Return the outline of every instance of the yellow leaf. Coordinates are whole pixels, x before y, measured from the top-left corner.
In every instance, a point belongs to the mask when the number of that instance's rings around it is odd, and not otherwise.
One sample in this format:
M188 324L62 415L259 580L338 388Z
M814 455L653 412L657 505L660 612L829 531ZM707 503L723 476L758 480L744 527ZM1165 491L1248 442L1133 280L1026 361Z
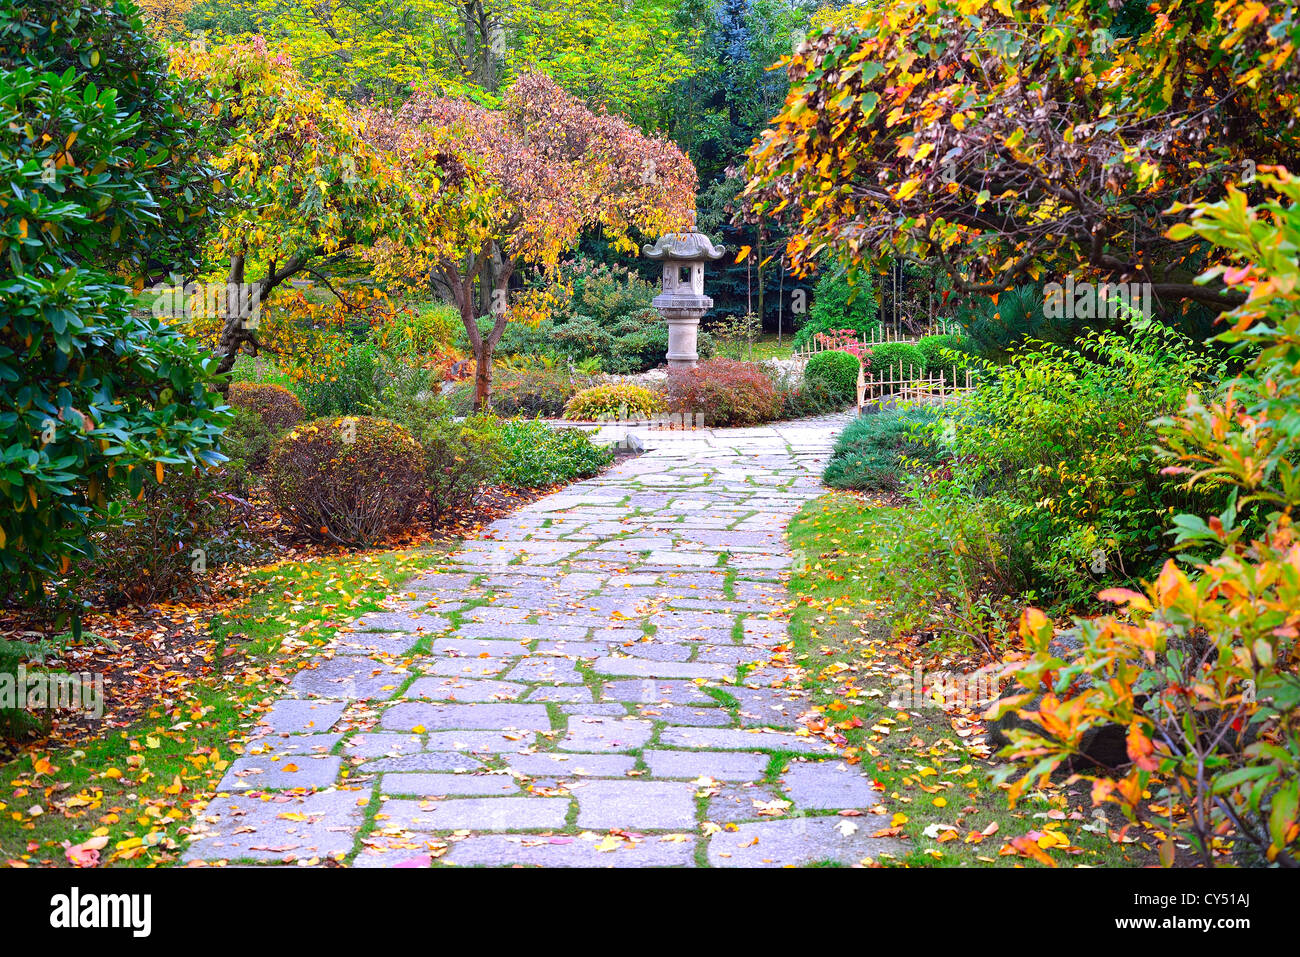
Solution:
M907 199L918 191L920 184L919 178L912 178L903 184L895 194L895 199L899 201Z

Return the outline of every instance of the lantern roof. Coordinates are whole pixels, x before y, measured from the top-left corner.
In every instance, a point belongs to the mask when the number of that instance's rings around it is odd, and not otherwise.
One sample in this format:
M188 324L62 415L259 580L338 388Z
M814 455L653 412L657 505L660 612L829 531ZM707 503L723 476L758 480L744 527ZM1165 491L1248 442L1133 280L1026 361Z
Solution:
M658 238L653 245L647 244L643 246L643 254L651 260L683 261L718 260L726 254L725 246L716 245L704 234L695 231L668 233Z

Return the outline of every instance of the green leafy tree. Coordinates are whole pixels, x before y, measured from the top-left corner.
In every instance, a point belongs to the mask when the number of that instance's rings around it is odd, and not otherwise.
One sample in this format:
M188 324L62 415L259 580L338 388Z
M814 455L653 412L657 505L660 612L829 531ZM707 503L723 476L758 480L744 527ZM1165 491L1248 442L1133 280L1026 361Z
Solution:
M572 94L651 129L657 125L664 92L696 67L688 53L695 30L676 15L681 0L469 0L340 0L327 4L298 0L215 0L196 6L187 17L189 28L210 30L215 37L255 33L289 54L306 79L333 95L352 100L378 99L391 104L405 99L415 87L492 106L523 72L543 72Z

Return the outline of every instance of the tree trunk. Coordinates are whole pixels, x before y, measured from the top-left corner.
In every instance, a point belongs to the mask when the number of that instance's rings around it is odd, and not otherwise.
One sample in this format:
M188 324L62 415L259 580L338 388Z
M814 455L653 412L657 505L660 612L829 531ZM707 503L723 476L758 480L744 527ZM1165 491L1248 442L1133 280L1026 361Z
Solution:
M283 267L276 269L273 262L264 278L251 286L245 280L245 257L241 254L232 255L226 289L226 316L215 352L219 359L217 373L223 375L232 369L244 344L248 342L256 343L256 317L261 306L276 287L303 269L315 254L294 255ZM223 381L217 386L224 399L228 392L228 382Z
M480 263L478 279L479 287L479 302L478 315L483 316L492 313L492 294L494 287L493 263L491 257L483 256Z
M247 319L241 307L241 296L237 293L244 283L245 269L245 259L242 254L232 255L227 279L226 296L226 316L216 349L219 359L217 373L223 375L232 369L242 346L248 337ZM224 399L227 395L229 386L227 381L223 379L218 383L218 390Z
M499 342L509 322L508 301L509 282L514 269L513 261L502 261L494 254L495 280L492 292L494 323L488 334L475 344L476 368L475 411L484 412L491 410L491 365L495 347Z
M476 369L475 374L475 397L474 408L475 412L482 412L489 411L491 407L491 366L494 344L485 338L478 343L475 348Z

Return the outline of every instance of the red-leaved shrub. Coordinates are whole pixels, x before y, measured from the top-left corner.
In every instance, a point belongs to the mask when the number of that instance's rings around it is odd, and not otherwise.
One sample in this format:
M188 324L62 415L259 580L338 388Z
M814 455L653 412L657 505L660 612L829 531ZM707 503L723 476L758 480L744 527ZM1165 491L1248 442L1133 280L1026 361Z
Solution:
M270 456L266 486L287 522L315 537L351 545L371 545L412 521L426 496L425 455L419 443L401 426L385 420L366 417L325 417L299 426L281 439Z
M671 369L668 376L669 401L674 412L701 416L708 427L747 426L771 421L779 417L783 404L772 379L756 364L716 357L689 369Z

